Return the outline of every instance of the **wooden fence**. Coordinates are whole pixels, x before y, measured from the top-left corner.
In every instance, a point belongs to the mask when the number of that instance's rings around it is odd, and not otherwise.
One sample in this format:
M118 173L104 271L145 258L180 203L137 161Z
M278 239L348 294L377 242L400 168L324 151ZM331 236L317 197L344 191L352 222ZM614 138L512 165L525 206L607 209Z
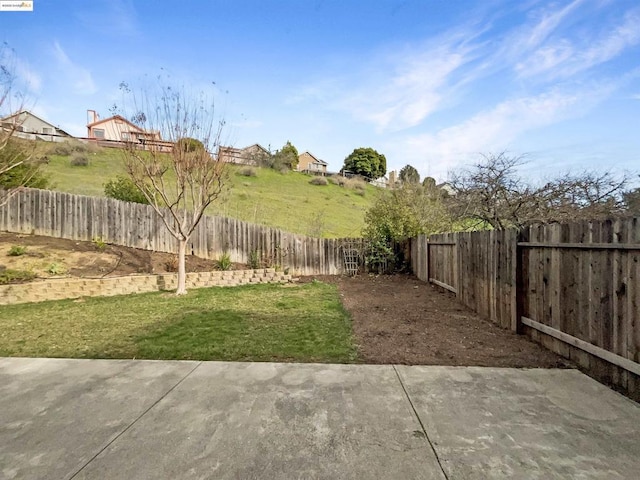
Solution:
M546 347L572 360L599 379L625 390L635 399L640 400L640 218L610 221L598 221L561 225L541 225L522 230L492 231L423 236L412 240L412 267L418 277L454 292L461 302L502 327L526 334Z
M35 189L25 189L12 197L6 205L0 208L0 231L42 235L75 240L89 241L98 238L107 243L161 252L178 253L178 243L168 232L161 220L150 206L119 201L113 199L92 197ZM346 243L353 244L354 239L323 239L304 236L224 217L204 216L191 238L188 253L204 258L217 259L225 252L230 254L232 261L240 263L248 263L251 253L257 251L268 266L279 265L297 275L325 274L330 275L343 273L344 269L342 246Z

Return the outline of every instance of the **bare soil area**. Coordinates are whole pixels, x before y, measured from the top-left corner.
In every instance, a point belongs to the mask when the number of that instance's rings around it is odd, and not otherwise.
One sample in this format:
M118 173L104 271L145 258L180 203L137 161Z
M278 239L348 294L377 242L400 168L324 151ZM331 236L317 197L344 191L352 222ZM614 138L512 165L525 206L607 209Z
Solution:
M149 251L112 245L106 245L94 242L84 242L41 236L4 233L0 234L0 268L33 272L37 278L46 278L64 276L88 278L99 278L109 276L172 272L177 270L177 256L173 254ZM186 268L188 272L216 271L216 261L206 260L193 256L186 256ZM8 255L12 247L24 247L24 254L16 256ZM245 268L245 266L234 265L234 268Z
M361 360L366 363L383 364L406 364L535 368L563 368L574 367L568 361L522 336L501 328L480 317L457 301L454 295L436 286L425 283L410 275L385 275L375 276L361 275L356 277L314 277L320 280L337 284L344 306L352 315L353 328Z

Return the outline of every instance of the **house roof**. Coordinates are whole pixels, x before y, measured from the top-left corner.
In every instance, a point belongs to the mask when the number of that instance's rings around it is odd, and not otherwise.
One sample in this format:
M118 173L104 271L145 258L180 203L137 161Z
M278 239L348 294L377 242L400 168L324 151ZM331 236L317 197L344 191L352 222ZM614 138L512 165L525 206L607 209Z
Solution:
M25 114L37 119L53 128L57 131L63 134L71 137L71 135L62 129L47 121L27 110L21 110L0 119L0 122Z
M127 124L135 129L139 132L144 132L145 130L131 122L125 118L120 115L114 115L114 116L103 119L87 124L87 127L90 128L109 121L114 120L119 120ZM154 133L152 132L146 132L147 133Z
M254 147L257 147L266 153L270 153L269 151L259 144L257 143L254 144L246 147L245 147L241 150L248 150ZM225 147L228 148L234 148L232 147Z
M319 163L319 164L327 166L328 164L328 163L318 158L308 151L303 152L300 156L306 154L310 156L314 159L315 163Z

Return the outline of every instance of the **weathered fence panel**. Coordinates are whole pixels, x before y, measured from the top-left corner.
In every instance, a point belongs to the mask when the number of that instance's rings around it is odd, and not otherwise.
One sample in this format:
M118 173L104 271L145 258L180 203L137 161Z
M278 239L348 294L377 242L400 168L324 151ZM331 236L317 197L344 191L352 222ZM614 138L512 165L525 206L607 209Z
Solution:
M428 266L427 272L429 281L455 293L457 292L458 286L458 262L456 246L456 234L448 233L430 236L427 244Z
M574 361L597 378L626 390L633 398L640 399L640 218L566 224L538 225L522 230L490 231L423 236L412 240L412 267L420 279L445 287L454 292L462 303L498 325L526 334L546 347Z
M523 266L523 295L519 300L522 304L520 309L524 332L550 349L569 358L601 380L620 386L638 399L640 392L640 218L530 227L522 232L519 244Z
M74 240L89 241L98 238L105 242L130 247L162 252L177 253L178 244L165 227L161 219L150 206L119 201L113 199L82 196L67 193L33 189L24 189L13 196L6 205L0 208L0 230L16 233L43 235ZM291 233L230 218L209 216L204 216L191 237L188 253L204 258L215 259L228 252L233 262L248 263L251 252L258 251L261 257L272 265L279 265L301 275L318 274L334 275L344 272L344 261L341 247L348 239L319 239Z

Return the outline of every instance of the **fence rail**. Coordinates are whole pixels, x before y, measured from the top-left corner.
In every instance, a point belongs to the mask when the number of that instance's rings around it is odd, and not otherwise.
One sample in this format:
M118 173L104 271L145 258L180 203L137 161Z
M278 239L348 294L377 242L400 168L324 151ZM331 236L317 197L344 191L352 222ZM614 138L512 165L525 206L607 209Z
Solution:
M574 361L599 379L625 389L633 398L640 399L640 218L567 224L541 225L518 231L514 230L455 233L426 237L420 236L412 240L412 266L418 278L444 287L454 292L461 302L498 325L526 334L546 347Z
M10 198L7 204L0 208L0 230L15 233L43 235L74 240L89 241L98 238L107 243L154 251L178 253L178 243L168 232L151 206L118 201L114 199L91 197L37 189L24 189ZM188 253L204 258L217 259L224 253L229 253L233 262L248 263L252 252L258 252L268 266L278 265L290 269L292 273L301 275L324 274L330 275L344 273L344 262L342 247L345 243L352 245L355 239L324 239L295 234L230 218L210 216L204 216L190 240Z

